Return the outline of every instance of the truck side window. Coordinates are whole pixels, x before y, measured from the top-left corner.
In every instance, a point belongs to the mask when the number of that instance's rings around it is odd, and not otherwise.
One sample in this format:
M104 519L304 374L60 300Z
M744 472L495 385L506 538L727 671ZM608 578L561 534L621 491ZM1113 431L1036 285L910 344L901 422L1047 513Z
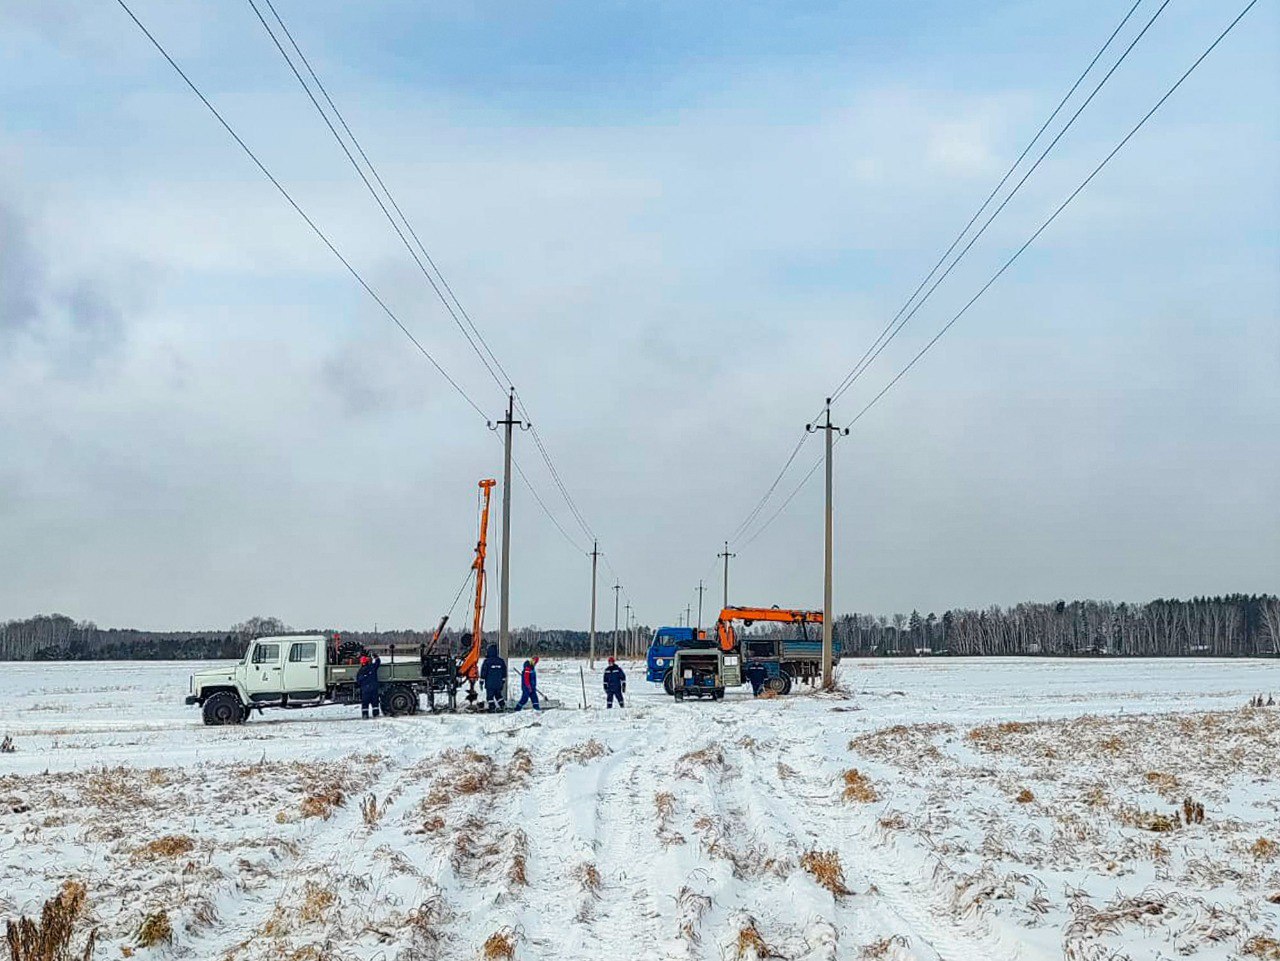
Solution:
M317 647L315 642L299 642L291 645L288 659L290 663L310 663L316 659L316 649Z
M254 649L252 661L256 664L267 663L278 663L280 654L280 646L277 644L257 644Z

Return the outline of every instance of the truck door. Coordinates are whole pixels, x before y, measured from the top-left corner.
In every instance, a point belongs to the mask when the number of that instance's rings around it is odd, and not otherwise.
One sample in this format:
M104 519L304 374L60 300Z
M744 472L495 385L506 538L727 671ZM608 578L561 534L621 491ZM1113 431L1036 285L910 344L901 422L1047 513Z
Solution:
M247 687L251 698L256 700L277 697L284 692L281 659L281 645L277 642L260 642L256 642L250 656Z
M295 641L290 644L283 668L283 691L294 698L309 699L321 696L324 690L321 675L319 648L317 641Z

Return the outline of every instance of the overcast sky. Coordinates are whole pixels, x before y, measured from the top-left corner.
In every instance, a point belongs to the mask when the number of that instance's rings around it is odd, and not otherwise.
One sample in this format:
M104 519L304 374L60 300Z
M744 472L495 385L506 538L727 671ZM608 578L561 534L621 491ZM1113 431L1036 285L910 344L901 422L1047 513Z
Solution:
M451 3L276 0L278 8L518 390L603 552L600 623L611 627L614 574L645 624L673 623L704 577L719 603L718 552L756 503L823 400L915 287L1131 4L1120 2L916 3ZM446 610L472 559L478 478L502 472L496 438L309 232L113 2L46 0L0 5L0 620L56 611L112 626L207 628L269 613L297 626L423 626ZM1078 596L1125 600L1280 588L1280 6L1262 2L1039 241L836 447L837 609L886 613ZM245 2L129 0L137 13L440 363L495 420L504 401L367 195ZM1238 12L1237 3L1174 0L1095 101L950 278L836 407L846 423L976 291ZM528 434L519 435L516 457L575 545L571 547L519 482L513 489L512 623L586 627L589 538L570 516ZM753 524L733 545L732 602L822 606L822 486L819 472L759 537ZM813 437L777 491L786 496L821 451ZM1146 0L1123 35L1125 43L1157 7Z

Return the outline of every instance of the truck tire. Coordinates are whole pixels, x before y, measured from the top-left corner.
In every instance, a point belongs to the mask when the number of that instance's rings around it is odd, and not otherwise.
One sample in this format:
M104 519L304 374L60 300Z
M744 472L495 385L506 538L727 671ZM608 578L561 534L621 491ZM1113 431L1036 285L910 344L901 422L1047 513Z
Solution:
M770 678L766 681L765 686L767 689L779 695L785 695L791 692L792 686L792 678L787 672L782 671L776 677Z
M668 695L676 695L673 673L669 668L665 673L662 682L664 690Z
M239 724L245 720L246 712L237 694L230 691L220 691L213 694L205 700L202 710L204 725L216 725Z
M416 707L417 698L414 692L410 687L400 684L393 684L383 694L381 700L382 713L389 716L398 716L413 713Z

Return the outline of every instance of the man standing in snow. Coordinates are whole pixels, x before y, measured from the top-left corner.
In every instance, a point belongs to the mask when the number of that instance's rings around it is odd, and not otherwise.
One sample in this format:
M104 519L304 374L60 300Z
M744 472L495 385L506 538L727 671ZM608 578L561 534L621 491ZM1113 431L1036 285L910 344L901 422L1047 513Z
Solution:
M499 655L498 646L490 644L480 670L480 676L484 683L487 711L492 712L505 710L505 686L507 674L507 661Z
M750 664L747 668L746 675L752 689L753 695L757 697L761 694L767 675L767 671L763 663L756 661Z
M531 702L535 711L540 711L537 689L536 665L539 661L539 657L535 656L523 663L521 674L521 683L522 695L515 709L518 712L526 703Z
M360 667L356 675L355 680L360 692L361 702L362 718L368 719L372 707L372 715L375 719L380 716L379 691L379 680L378 673L380 665L380 658L375 655L372 659L366 654L360 657Z
M603 674L603 684L607 699L607 708L612 708L615 697L619 707L624 707L624 693L626 689L626 675L622 668L617 665L615 657L611 656L608 659L608 664Z

